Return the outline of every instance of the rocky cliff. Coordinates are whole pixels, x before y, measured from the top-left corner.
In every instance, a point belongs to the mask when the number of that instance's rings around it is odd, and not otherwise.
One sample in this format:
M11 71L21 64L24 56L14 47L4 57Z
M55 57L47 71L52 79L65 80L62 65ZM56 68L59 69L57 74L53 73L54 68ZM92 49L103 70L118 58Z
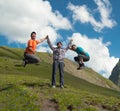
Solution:
M116 65L113 69L110 77L109 78L110 80L114 82L114 83L120 87L120 58L118 62Z

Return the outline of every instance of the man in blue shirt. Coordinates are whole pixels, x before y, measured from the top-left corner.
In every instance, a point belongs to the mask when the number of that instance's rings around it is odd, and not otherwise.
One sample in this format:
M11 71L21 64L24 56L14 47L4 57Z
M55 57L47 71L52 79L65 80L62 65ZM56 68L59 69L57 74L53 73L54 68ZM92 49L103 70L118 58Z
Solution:
M79 67L76 69L79 70L81 69L85 66L83 62L86 62L90 60L90 57L88 53L81 47L77 47L76 45L72 45L70 49L74 51L79 55L75 57L74 56L74 60L79 64Z

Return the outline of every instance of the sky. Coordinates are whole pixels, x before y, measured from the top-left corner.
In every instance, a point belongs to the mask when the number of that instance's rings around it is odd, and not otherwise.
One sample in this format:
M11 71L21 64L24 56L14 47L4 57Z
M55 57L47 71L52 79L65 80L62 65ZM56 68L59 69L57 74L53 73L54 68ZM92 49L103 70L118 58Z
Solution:
M73 39L73 43L81 47L85 50L90 54L90 61L85 63L87 67L91 68L103 76L107 78L109 77L113 68L119 60L120 56L119 50L120 48L119 42L120 40L119 36L120 34L120 14L119 12L120 8L119 3L120 5L120 0L0 0L0 46L6 46L20 48L25 48L28 40L30 39L30 33L34 30L37 34L37 39L42 38L48 35L53 45L56 45L56 42L62 41L64 47L66 47L70 39ZM37 46L37 51L51 53L51 51L46 41ZM69 50L66 54L66 58L73 60L74 56L77 54Z

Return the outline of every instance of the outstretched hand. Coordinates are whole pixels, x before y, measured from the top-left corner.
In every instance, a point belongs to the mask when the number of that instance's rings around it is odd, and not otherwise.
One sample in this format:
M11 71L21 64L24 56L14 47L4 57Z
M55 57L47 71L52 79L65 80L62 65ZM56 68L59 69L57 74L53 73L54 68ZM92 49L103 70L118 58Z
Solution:
M49 36L47 34L46 38L47 40Z

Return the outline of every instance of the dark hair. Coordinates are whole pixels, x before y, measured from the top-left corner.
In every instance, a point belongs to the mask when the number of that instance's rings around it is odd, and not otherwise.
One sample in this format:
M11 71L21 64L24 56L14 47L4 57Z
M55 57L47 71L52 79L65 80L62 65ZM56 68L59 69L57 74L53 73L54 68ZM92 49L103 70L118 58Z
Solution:
M73 47L77 45L74 44L70 47Z
M62 43L61 42L57 42L57 47L59 43L60 44L62 45Z
M36 36L36 32L32 32L31 34L31 38L34 33Z

